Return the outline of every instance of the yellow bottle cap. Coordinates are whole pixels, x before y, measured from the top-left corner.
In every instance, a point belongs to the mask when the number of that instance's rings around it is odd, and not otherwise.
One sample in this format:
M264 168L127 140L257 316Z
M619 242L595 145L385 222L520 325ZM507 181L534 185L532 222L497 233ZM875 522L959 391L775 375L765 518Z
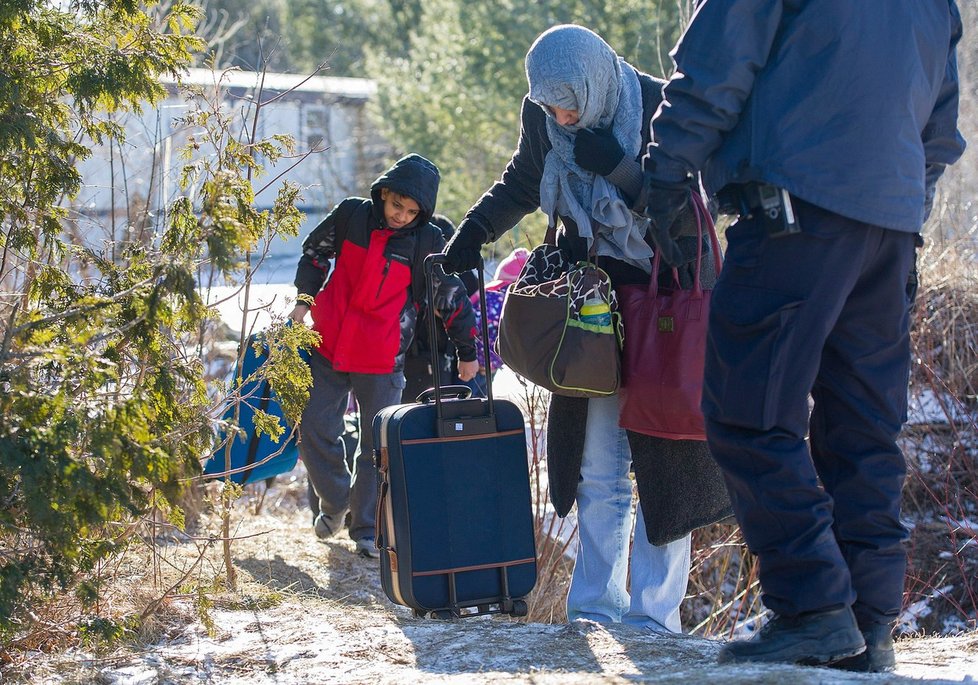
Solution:
M591 316L604 314L610 311L609 303L601 302L600 303L590 304L584 304L581 309L581 316Z

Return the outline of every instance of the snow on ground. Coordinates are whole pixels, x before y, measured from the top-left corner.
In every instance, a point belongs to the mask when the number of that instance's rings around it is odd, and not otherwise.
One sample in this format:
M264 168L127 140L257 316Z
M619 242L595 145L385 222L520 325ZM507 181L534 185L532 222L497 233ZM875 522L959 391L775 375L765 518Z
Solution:
M946 424L950 422L971 424L974 419L955 397L948 395L938 395L933 390L925 388L909 394L908 401L908 424Z
M28 682L53 683L92 682L121 685L207 683L214 685L320 683L531 683L544 685L606 683L701 683L823 685L869 683L945 683L978 681L978 633L954 638L901 640L897 644L899 666L896 675L870 675L807 667L715 664L721 642L700 637L653 635L624 626L579 622L568 624L523 624L506 619L481 617L450 621L413 618L409 610L391 603L380 588L379 563L356 555L353 542L343 535L323 543L313 535L303 497L303 479L285 479L267 492L262 513L254 514L254 492L237 507L233 553L239 576L239 592L217 597L206 613L213 629L209 632L186 596L167 605L168 628L147 644L121 646L110 654L69 653L57 656L37 655L22 674ZM168 564L196 556L197 546L186 543L170 546ZM217 573L222 567L216 551L204 568ZM204 529L216 528L215 522L204 520Z

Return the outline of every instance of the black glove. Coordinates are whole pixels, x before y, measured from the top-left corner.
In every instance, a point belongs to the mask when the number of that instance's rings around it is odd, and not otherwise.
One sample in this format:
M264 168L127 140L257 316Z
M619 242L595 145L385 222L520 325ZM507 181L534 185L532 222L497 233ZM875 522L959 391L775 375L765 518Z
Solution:
M624 157L624 152L611 130L607 129L582 129L576 135L574 146L575 163L582 168L602 176L607 176L615 169Z
M487 231L478 223L469 219L463 219L457 231L443 250L446 257L445 270L450 273L461 273L478 267L481 257L481 248L488 238Z
M685 263L685 258L675 239L687 233L691 222L688 220L693 213L691 198L692 187L689 182L675 183L664 183L653 179L647 174L643 185L643 189L635 209L650 219L649 234L663 260L671 266L678 267Z

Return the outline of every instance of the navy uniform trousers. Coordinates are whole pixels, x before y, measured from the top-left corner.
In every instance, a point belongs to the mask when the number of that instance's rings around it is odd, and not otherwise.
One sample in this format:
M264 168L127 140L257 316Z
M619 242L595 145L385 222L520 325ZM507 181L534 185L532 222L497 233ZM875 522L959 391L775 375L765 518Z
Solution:
M770 239L756 219L742 218L727 230L728 247L724 268L712 295L703 400L709 445L724 474L737 517L750 550L757 556L764 604L778 615L792 616L810 611L852 606L861 627L896 620L901 606L906 560L903 544L907 534L900 520L900 500L906 465L896 440L906 416L910 356L908 277L915 264L915 235L854 221L798 200L794 203L803 232Z

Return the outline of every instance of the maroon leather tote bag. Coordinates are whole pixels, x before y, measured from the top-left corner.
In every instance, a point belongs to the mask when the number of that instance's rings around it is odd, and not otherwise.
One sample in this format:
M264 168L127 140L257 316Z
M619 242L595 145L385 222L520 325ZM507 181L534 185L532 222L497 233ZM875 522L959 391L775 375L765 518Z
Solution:
M661 438L680 440L706 440L704 422L700 406L702 391L707 330L711 291L701 286L703 231L708 231L711 239L717 275L721 267L720 248L713 220L699 194L693 193L693 204L698 226L698 245L693 289L680 289L678 270L673 270L673 287L660 288L658 278L660 259L658 252L653 258L652 277L648 286L623 286L616 289L625 332L623 349L620 426L629 430Z

